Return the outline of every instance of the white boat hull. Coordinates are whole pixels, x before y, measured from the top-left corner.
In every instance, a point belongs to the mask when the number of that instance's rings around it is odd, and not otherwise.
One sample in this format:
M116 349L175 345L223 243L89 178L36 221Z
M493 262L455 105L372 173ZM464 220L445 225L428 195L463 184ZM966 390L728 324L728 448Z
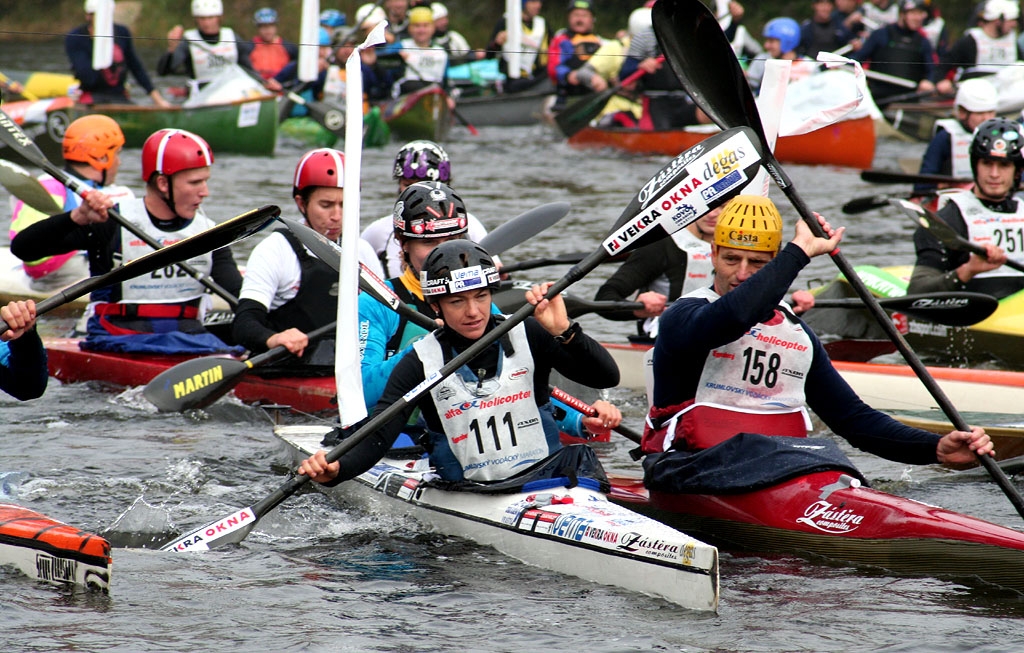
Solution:
M420 484L425 471L409 471L407 461L385 459L354 481L331 488L317 488L342 502L354 504L370 511L409 516L438 532L467 538L531 565L667 599L688 609L717 611L719 585L717 549L665 525L609 502L605 494L582 487L546 489L538 492L493 495L448 491ZM274 433L284 441L296 462L315 452L328 428L313 426L278 426Z

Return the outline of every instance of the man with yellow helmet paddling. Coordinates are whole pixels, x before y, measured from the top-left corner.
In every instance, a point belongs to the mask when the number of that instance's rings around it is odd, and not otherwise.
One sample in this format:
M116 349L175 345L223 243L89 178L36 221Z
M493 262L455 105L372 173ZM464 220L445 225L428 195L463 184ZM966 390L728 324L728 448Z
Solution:
M942 436L905 426L862 402L833 367L819 340L782 300L789 287L811 258L834 251L843 237L843 228L834 231L822 217L817 217L829 239L816 237L802 220L797 222L794 240L782 248L782 221L776 206L766 197L740 195L727 203L717 223L712 248L713 284L682 297L663 313L653 356L653 403L644 432L643 449L650 454L645 461L647 486L679 492L681 461L707 460L707 466L736 464L721 452L740 449L732 438L743 437L745 456L750 457L747 443L764 448L799 449L799 454L826 457L815 463L859 473L838 449L822 440L807 441L809 407L836 433L858 448L894 461L915 464L967 465L975 461L974 453L992 454L990 437L978 427L971 432L954 431ZM766 462L758 472L768 475L786 472ZM774 477L751 481L768 484L781 480Z

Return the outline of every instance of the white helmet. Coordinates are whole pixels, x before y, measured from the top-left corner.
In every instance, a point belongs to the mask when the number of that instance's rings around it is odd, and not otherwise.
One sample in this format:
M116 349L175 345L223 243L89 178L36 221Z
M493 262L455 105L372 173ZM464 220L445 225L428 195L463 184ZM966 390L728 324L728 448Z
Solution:
M445 5L439 2L434 2L430 4L430 8L432 12L432 19L436 20L449 16L448 11Z
M652 9L648 7L640 7L631 12L628 19L628 32L631 39L636 37L638 33L652 26Z
M982 20L989 21L993 21L1002 18L1006 20L1015 20L1019 18L1019 8L1018 3L1011 0L987 0L981 15Z
M956 94L955 106L960 107L969 112L975 113L979 112L996 111L998 102L998 93L993 84L984 78L973 78L961 83Z
M191 12L193 17L215 17L223 15L223 7L222 0L192 0L191 5Z
M387 18L383 9L379 6L367 3L359 7L355 15L355 24L361 27L371 28Z
M100 0L85 0L84 7L84 12L87 14L93 14L97 13L100 4Z

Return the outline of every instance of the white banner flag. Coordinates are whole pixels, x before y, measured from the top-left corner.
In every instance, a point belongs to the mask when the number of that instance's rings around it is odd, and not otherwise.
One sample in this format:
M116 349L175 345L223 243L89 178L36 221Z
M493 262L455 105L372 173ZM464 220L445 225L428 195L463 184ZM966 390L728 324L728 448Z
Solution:
M92 59L92 69L97 70L103 70L112 66L114 49L113 32L113 26L114 0L98 0L93 18Z

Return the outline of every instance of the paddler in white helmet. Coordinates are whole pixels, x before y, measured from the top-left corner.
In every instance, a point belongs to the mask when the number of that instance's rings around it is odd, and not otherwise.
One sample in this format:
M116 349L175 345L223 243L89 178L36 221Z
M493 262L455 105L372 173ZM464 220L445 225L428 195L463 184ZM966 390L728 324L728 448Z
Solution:
M568 317L561 295L549 300L543 298L551 284L532 285L525 298L536 307L534 316L519 324L467 364L409 404L389 422L355 446L341 461L328 465L322 451L303 462L299 471L317 482L333 484L347 480L369 469L390 449L418 407L427 426L422 442L430 452L430 463L443 480L488 483L505 481L562 449L548 396L550 372L554 369L573 380L601 389L618 385L619 371L611 355ZM380 414L453 358L492 331L503 317L492 314L492 291L499 286L499 273L490 254L469 240L457 239L438 244L427 256L420 274L424 297L445 326L418 340L393 370L372 415ZM610 421L606 415L597 420Z
M953 111L953 117L936 120L933 136L922 158L919 173L924 174L934 174L965 178L973 177L970 161L970 149L975 129L982 123L996 117L999 99L997 90L991 82L981 77L962 82L957 90ZM919 183L914 186L914 193L928 193L938 188L949 186L927 183Z
M813 447L805 447L810 424L806 409L812 409L830 429L855 447L894 461L912 464L968 465L975 461L975 454L991 455L993 443L981 428L941 436L906 426L864 404L833 367L819 339L782 299L809 260L837 249L845 229L833 230L825 218L817 217L828 238L817 238L803 221L797 221L794 239L782 249L782 218L772 201L766 197L742 195L728 201L717 223L712 247L713 283L676 301L661 317L661 328L653 352L653 400L643 438L643 449L650 454L645 461L647 487L667 491L723 491L723 487L690 488L691 479L675 472L683 462L702 470L729 466L750 456L752 448L771 461L758 465L760 477L743 482L772 484L794 471L772 455L779 450L813 464L859 473L833 443L816 439ZM715 447L734 438L731 445Z
M222 25L223 5L222 0L191 0L191 12L196 26L187 30L181 25L176 25L167 33L168 44L167 51L162 54L157 64L157 74L162 75L176 74L188 76L200 84L207 83L232 64L237 64L248 70L252 68L249 56L251 43L242 41L231 28Z

